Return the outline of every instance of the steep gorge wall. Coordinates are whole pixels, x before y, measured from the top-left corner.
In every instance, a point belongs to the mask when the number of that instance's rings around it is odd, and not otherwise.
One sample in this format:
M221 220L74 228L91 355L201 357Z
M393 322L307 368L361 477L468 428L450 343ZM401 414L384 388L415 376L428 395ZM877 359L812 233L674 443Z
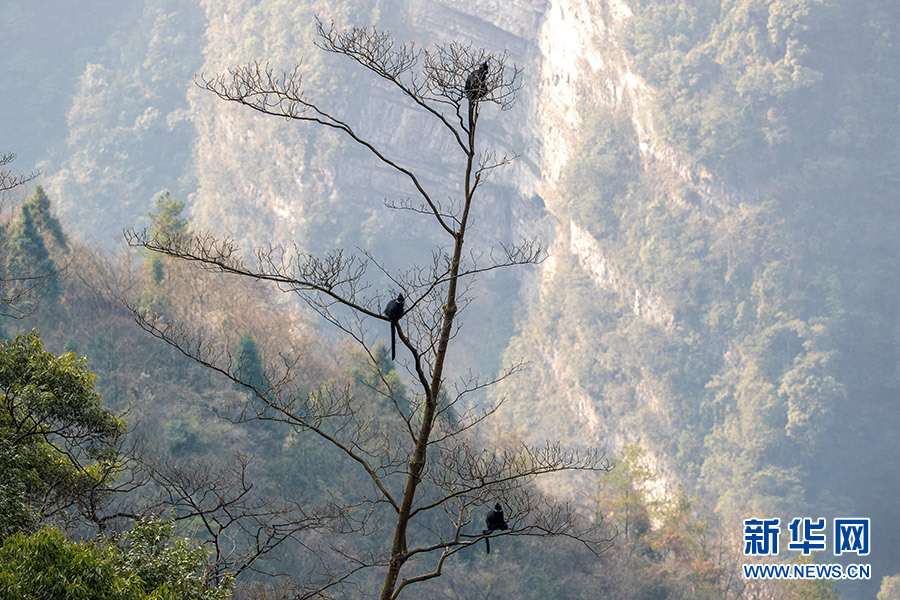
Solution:
M556 225L553 244L538 281L543 302L560 302L558 288L570 285L573 268L586 276L596 291L590 302L625 304L636 319L645 320L667 331L675 326L674 310L651 289L621 273L617 265L605 254L602 242L593 236L577 214L556 211L560 204L560 179L567 163L582 142L584 118L599 107L630 119L644 170L659 163L713 201L710 174L695 175L675 159L674 154L654 144L651 126L645 106L649 88L630 68L628 55L617 45L612 29L633 16L629 6L620 0L601 3L573 0L553 0L546 9L538 38L541 51L540 84L536 92L535 116L541 131L541 152L542 178L538 186ZM611 447L627 440L649 442L640 429L612 421L602 398L593 397L565 367L573 358L568 342L550 335L537 342L548 346L540 353L548 357L547 364L535 364L536 379L532 384L540 389L547 405L569 413L568 418L556 413L554 419L570 419L579 425L578 443ZM664 427L672 424L651 381L644 381L639 374L627 383L635 403L650 405ZM528 424L528 428L540 432L553 428L540 420ZM522 326L527 329L544 316L531 314L532 322ZM596 324L589 322L578 323L577 328L590 328ZM560 263L567 263L564 272L559 272ZM650 455L661 449L649 447Z
M348 2L339 7L311 4L295 10L276 2L250 2L206 3L209 32L203 72L215 73L259 58L278 70L300 65L309 96L383 149L390 158L416 172L436 199L451 200L462 190L461 156L452 137L433 119L386 84L342 57L326 54L312 45L314 13L339 27L370 23L391 33L397 41L412 41L420 48L455 42L509 55L509 62L523 69L524 90L513 109L501 112L493 103L483 106L478 147L518 159L490 174L483 186L468 239L477 252L533 236L536 230L550 234L544 207L538 192L541 130L534 118L541 58L536 41L546 3L540 0L521 0L501 7L491 2ZM199 186L192 198L193 222L198 229L216 231L237 237L245 248L260 244L297 244L306 251L325 252L337 247L366 249L392 269L430 263L432 249L449 244L421 214L387 209L384 204L416 199L408 180L385 167L373 155L341 134L312 125L257 115L248 109L225 103L198 89L190 93L198 133L195 149ZM510 298L518 298L523 271L485 275L475 292L480 305L464 316L466 325L461 334L462 349L456 356L460 369L475 362L499 369L501 352L514 326ZM479 339L477 331L492 331L489 340Z

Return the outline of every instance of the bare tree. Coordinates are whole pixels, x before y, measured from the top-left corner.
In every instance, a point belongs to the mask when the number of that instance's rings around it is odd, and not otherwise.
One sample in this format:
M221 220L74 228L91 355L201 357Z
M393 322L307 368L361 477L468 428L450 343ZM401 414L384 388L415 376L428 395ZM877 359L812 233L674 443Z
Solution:
M209 582L217 586L227 577L247 572L273 576L279 573L266 569L264 558L300 532L326 528L348 516L348 507L334 502L309 508L296 501L281 500L267 496L254 488L251 467L253 456L238 454L223 460L194 462L161 457L141 456L141 468L155 485L156 494L143 499L130 516L168 513L174 522L193 522L211 549L211 565L208 575Z
M397 91L403 99L437 123L459 155L460 195L445 202L415 171L343 119L306 96L300 71L278 72L260 62L229 70L226 74L199 78L199 84L225 101L234 102L264 114L317 125L339 132L407 180L417 199L387 205L430 221L447 243L434 249L430 263L394 273L364 249L352 255L337 250L321 258L294 248L260 247L248 261L233 240L208 234L158 239L145 232L129 231L128 243L194 263L201 268L273 283L285 292L295 293L326 321L357 342L368 361L373 388L393 410L387 416L365 405L349 386L334 385L305 394L294 383L295 362L286 355L270 367L265 386L243 382L233 356L189 330L135 310L137 321L146 330L197 361L252 390L254 398L231 412L233 421L278 421L298 432L308 432L339 451L370 482L370 488L347 500L341 518L352 527L331 526L331 532L369 532L380 524L394 523L388 549L380 552L355 549L328 536L313 553L321 562L320 579L297 584L297 597L317 597L355 584L357 574L377 567L385 571L379 598L397 598L408 585L439 577L447 558L489 536L567 536L599 553L609 540L597 522L583 521L569 503L538 492L532 483L541 475L571 470L606 471L610 465L600 452L566 450L556 443L495 448L480 443L476 430L504 401L485 407L469 400L475 393L521 370L518 364L492 376L469 374L448 382L445 367L449 347L460 326L459 314L472 301L471 287L476 275L499 268L538 263L544 255L540 244L531 240L475 252L466 243L478 190L490 172L511 159L476 149L476 132L482 104L510 108L520 86L520 69L508 65L509 57L454 43L422 51L409 44L397 45L390 35L372 28L339 29L319 22L317 44L323 50L347 57ZM382 334L388 322L382 311L390 296L374 287L386 281L408 299L396 329L408 359L397 353L415 389L404 403L377 350L370 328L375 324ZM498 499L506 506L510 529L482 534L484 514ZM486 62L488 69L477 94L467 94L467 76Z
M0 192L5 192L24 184L36 178L40 172L33 172L27 175L20 174L4 168L16 159L17 154L9 152L0 152Z

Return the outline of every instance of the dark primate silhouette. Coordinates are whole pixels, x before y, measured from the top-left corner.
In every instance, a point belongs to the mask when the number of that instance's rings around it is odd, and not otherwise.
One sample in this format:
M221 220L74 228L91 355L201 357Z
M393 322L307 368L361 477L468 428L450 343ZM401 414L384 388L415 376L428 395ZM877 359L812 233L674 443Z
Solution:
M399 320L403 315L404 311L404 304L405 300L403 295L401 292L397 297L388 303L384 313L390 321L391 325L391 354L392 360L395 360L395 349L396 327Z
M472 127L474 115L474 104L488 94L487 84L488 64L489 63L485 62L476 69L471 72L466 79L464 92L469 101L469 127Z
M499 502L495 504L494 510L489 512L486 518L486 523L487 529L483 530L483 534L488 534L493 531L498 530L508 530L509 527L504 517L503 510ZM485 537L487 555L490 553L489 537Z

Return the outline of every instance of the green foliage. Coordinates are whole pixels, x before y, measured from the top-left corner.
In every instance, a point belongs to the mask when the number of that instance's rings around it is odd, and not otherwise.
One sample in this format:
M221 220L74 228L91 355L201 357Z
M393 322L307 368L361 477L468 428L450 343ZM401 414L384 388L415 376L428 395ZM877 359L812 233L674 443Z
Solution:
M8 537L0 548L0 597L11 600L23 600L41 598L77 598L103 600L135 600L147 598L139 579L135 574L124 571L120 552L113 546L102 546L96 543L69 543L58 529L44 528L30 535L19 533Z
M263 363L256 344L249 330L243 334L239 340L235 369L233 375L247 385L252 387L261 393L265 393L268 386ZM236 389L248 389L243 385L236 382L232 385Z
M188 233L188 222L181 214L184 208L184 202L171 198L170 193L166 191L155 199L156 211L149 213L151 224L150 232L152 237L159 239L162 243L182 237Z
M60 248L65 249L67 245L67 239L60 222L58 218L50 212L50 200L44 191L42 185L36 185L34 195L23 203L30 207L34 216L35 224L39 233L44 234L49 234L50 236Z
M165 276L165 271L162 258L157 255L153 255L150 259L150 282L154 285L159 285L162 283Z
M360 352L354 351L348 353L349 365L348 375L361 386L357 391L370 399L372 403L385 413L398 411L407 417L410 413L409 401L407 397L406 387L396 370L396 365L390 358L390 351L388 346L381 342L376 345L372 353L376 360L376 364L372 365L369 357Z
M626 597L672 598L680 597L712 600L721 596L729 578L726 565L721 563L719 540L715 540L710 524L711 518L697 510L684 491L667 492L661 484L660 477L638 445L628 444L613 472L602 481L600 491L596 498L598 511L615 526L618 532L609 561L627 574L613 584L627 587Z
M637 151L630 122L603 109L595 109L584 119L583 130L589 132L578 152L567 162L560 181L566 191L561 208L571 214L581 214L587 218L583 224L599 235L614 235L619 226L618 212L615 207L628 193L630 180L636 175L636 165L634 161ZM583 211L584 206L590 206L590 211Z
M78 356L78 345L76 340L73 336L69 336L67 340L66 345L64 351L66 353L71 353Z
M52 307L57 305L62 289L55 259L67 249L67 241L59 221L50 211L50 202L41 185L37 185L33 195L23 202L14 220L6 227L0 227L0 304L3 308L0 312L10 316L20 316L34 311L42 299L49 300Z
M855 512L863 500L894 534L891 499L900 496L899 442L883 433L900 429L900 332L896 189L900 184L898 15L895 0L863 0L855 3L808 0L634 0L617 34L630 63L654 90L638 115L580 107L584 137L564 170L558 212L590 232L600 247L606 283L599 285L576 257L553 256L557 276L543 290L536 318L509 344L508 358L532 360L534 367L506 387L515 424L542 437L639 436L687 482L718 501L721 515ZM83 68L67 116L64 107L40 112L69 118L68 155L52 189L64 191L65 214L94 236L102 225L115 234L146 212L141 203L164 182L180 196L197 187L196 214L223 228L258 237L265 228L314 248L322 238L387 243L383 224L369 218L358 232L333 209L332 165L342 143L325 134L292 132L281 123L222 113L213 100L183 93L203 59L200 44L208 42L209 72L261 55L289 65L310 35L311 8L282 0L227 2L190 10L171 0L155 0L128 14L111 2L92 18L92 32L107 20L102 51ZM340 463L296 432L246 436L213 416L235 394L186 366L165 349L135 341L129 317L96 298L113 280L78 272L90 284L66 298L68 321L111 397L130 401L155 440L173 452L213 455L233 447L254 449L272 492L327 496L326 476ZM643 561L605 567L623 581L653 576L618 589L618 597L663 596L692 543L635 523L697 516L690 508L660 508L635 491L640 475L623 468L610 501L620 514L628 507L631 538ZM45 470L4 465L3 514L10 523L38 523L30 490L41 489L51 455L29 450L15 455ZM677 179L668 168L641 158L631 120L647 119L656 144L698 175L698 165L731 183L727 197ZM548 556L532 570L526 555L510 562L503 583L526 596L576 571L568 556ZM373 410L391 409L391 396L405 406L405 389L381 350L374 351L385 379L351 361L355 382ZM323 98L340 105L347 81L342 68L315 62L305 64ZM27 208L30 224L17 223L20 253L40 236L51 257L56 235L39 215L43 199ZM146 264L147 307L162 313L169 267L157 256ZM235 189L253 189L258 196L293 199L291 218L262 222L257 205ZM155 197L160 230L178 230L184 206L166 196ZM367 9L339 5L337 21L368 22ZM233 143L221 123L254 134ZM60 22L73 17L61 3L46 17ZM583 579L584 589L595 589L596 572ZM579 591L558 586L555 593L576 598ZM4 55L27 65L21 50ZM70 332L55 332L60 347ZM492 582L490 567L477 567ZM77 52L53 52L60 60ZM101 224L96 205L106 206Z
M603 491L598 500L599 509L607 512L607 518L613 519L625 544L634 544L636 540L648 541L647 535L651 530L651 523L654 511L660 508L656 499L647 500L652 495L645 492L645 487L652 484L656 474L645 461L643 453L638 446L633 444L625 447L623 457L616 463L615 468L602 482L601 487Z
M8 537L0 548L0 597L12 600L36 598L78 598L106 600L224 600L231 595L231 578L225 577L217 584L209 583L204 576L206 551L193 547L189 539L175 538L172 522L150 520L137 522L131 531L123 535L118 546L99 542L72 543L66 540L62 532L54 528L44 528L30 535L19 533Z
M95 376L85 367L85 361L69 352L58 357L44 350L36 329L27 335L0 342L0 387L4 400L0 413L0 461L5 475L0 485L0 538L20 530L30 530L38 524L46 513L61 511L96 493L114 477L117 458L116 442L125 432L125 423L103 408L100 397L93 389Z
M83 57L70 65L68 73L44 81L71 82L64 94L66 102L51 109L64 120L48 134L66 151L56 163L48 184L58 198L60 215L81 234L109 248L116 246L124 228L144 225L145 202L164 185L181 198L194 188L192 152L195 129L190 116L192 77L201 70L206 16L202 6L173 0L146 0L124 7L106 0L90 11L81 11L65 23L55 23L59 47L48 62L57 63L69 54ZM72 19L91 21L82 25L91 38L67 35ZM68 12L68 8L55 2L45 12ZM90 38L88 49L78 46ZM95 217L102 210L103 219Z
M886 52L898 15L879 0L850 5L812 0L711 1L630 3L635 18L620 21L618 39L634 60L631 64L654 89L639 115L595 108L581 128L582 137L563 172L558 211L593 238L591 247L578 246L573 260L555 256L554 278L544 286L536 318L509 347L508 355L534 360L540 372L520 379L511 394L537 398L570 415L575 400L599 436L640 436L656 453L674 458L684 482L698 482L717 502L725 522L742 515L849 510L864 500L859 490L877 487L888 498L900 492L894 483L896 443L879 432L899 425L892 399L898 394L899 316L890 297L900 291L900 279L888 265L900 251L896 234L897 210L887 191L898 171L887 164L897 148L897 53ZM671 150L682 172L636 152L632 118L651 123L658 148ZM515 422L542 432L566 427L555 419L534 414L525 402L516 408ZM828 459L842 475L825 485L820 467ZM703 166L724 185L725 193L705 186ZM892 477L872 477L887 468Z
M172 521L144 520L136 523L132 530L123 535L119 543L124 569L139 578L149 598L171 600L224 600L230 597L232 581L230 577L224 576L216 583L210 582L205 574L208 552L201 547L196 547L188 538L175 538L175 529Z
M173 199L168 191L155 198L155 211L151 211L148 215L151 223L150 232L151 236L164 243L181 238L189 234L189 225L187 220L182 214L184 203L179 200ZM158 254L150 253L145 258L145 268L148 272L144 286L141 292L140 309L144 312L154 314L163 314L168 307L167 302L167 290L165 282L167 261Z
M189 454L197 454L202 452L205 448L201 426L197 418L191 414L186 415L182 414L166 422L165 427L165 437L169 451L172 456L183 457Z
M780 167L808 168L813 161L832 164L826 156L845 155L864 136L891 153L896 147L896 107L886 100L897 88L896 79L885 74L897 72L897 53L885 54L885 32L898 23L896 12L887 13L884 0L868 0L850 5L822 0L754 0L681 2L639 2L632 18L620 25L619 41L633 53L638 70L656 90L650 110L655 130L664 145L678 149L684 158L718 169L743 183ZM873 168L886 175L885 156L877 156ZM880 133L869 129L874 122L891 123Z
M20 289L24 290L37 287L42 295L52 300L57 300L60 292L57 269L38 227L41 216L36 207L31 203L27 202L22 205L18 216L12 223L3 250L5 255L4 274L3 278L12 289L6 293L7 297L15 297Z

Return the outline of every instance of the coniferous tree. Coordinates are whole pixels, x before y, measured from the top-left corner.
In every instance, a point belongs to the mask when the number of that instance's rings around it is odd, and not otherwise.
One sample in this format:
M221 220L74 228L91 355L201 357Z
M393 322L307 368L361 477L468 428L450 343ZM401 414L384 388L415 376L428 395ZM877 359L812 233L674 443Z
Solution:
M181 215L184 208L183 201L173 199L168 191L155 198L156 211L149 214L151 221L150 234L158 239L175 239L186 234L188 230L188 221Z
M150 234L153 238L163 241L171 241L179 239L188 234L188 222L182 215L184 202L171 198L169 191L159 195L155 200L156 210L148 215L151 221ZM149 313L160 314L164 312L164 299L165 262L159 255L147 256L145 263L148 272L147 281L142 292L141 303L141 310Z
M4 279L13 288L21 287L34 288L40 280L41 294L52 301L58 299L60 288L55 264L48 251L35 219L35 208L32 203L27 202L22 205L19 215L11 226L5 249L6 253Z
M32 313L41 297L54 302L59 299L60 287L57 267L51 249L57 253L66 250L67 244L60 222L50 211L50 201L42 187L37 185L34 195L24 202L12 222L0 228L0 317L20 318ZM18 186L26 180L18 180ZM48 241L52 244L48 250Z
M265 390L266 384L266 380L264 372L264 367L257 346L250 332L245 332L240 339L238 343L237 362L237 373L243 382L261 392ZM235 389L246 389L245 387L237 383L233 383Z
M36 185L34 194L23 204L30 207L37 230L42 234L49 233L58 246L64 250L67 246L67 240L61 224L58 218L50 212L50 202L49 198L44 191L42 185Z

